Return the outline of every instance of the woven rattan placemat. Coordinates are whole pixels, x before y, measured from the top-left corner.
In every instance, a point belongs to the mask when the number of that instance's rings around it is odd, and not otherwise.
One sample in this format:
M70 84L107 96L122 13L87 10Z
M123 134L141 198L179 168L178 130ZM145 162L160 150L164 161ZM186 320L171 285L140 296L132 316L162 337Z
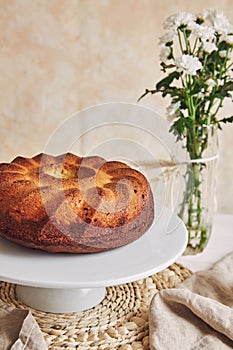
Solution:
M17 300L15 294L15 284L0 282L0 296L3 301L20 308L26 309L30 309L33 315L36 319L43 333L49 349L72 349L89 350L96 349L143 350L149 350L148 310L151 299L155 293L162 289L172 288L192 274L187 268L177 263L173 264L161 272L144 279L129 283L107 288L105 298L101 304L89 310L80 313L64 314L54 314L37 311L26 306Z

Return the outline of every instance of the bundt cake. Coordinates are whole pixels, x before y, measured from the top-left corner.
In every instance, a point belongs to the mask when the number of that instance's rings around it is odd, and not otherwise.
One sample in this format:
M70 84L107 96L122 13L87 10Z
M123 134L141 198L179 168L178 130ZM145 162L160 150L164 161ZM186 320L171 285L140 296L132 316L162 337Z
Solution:
M44 250L50 252L87 253L104 251L125 245L137 239L148 230L154 219L154 203L150 186L144 175L138 171L133 169L124 163L116 161L107 161L99 156L79 157L70 153L64 155L56 156L40 154L32 158L17 157L10 163L0 163L0 236L15 243L28 247Z

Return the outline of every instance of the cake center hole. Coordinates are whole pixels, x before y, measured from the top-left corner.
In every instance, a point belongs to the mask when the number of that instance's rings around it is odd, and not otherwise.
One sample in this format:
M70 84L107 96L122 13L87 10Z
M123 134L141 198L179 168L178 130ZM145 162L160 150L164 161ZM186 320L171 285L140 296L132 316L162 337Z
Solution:
M91 178L91 177L95 176L95 172L92 168L84 167L73 167L71 166L67 168L65 167L60 166L56 164L50 164L52 165L45 166L43 169L44 174L57 178L66 179L77 178L80 180L87 178Z
M49 165L51 166L46 166L43 170L44 174L51 176L56 178L65 179L73 178L77 176L77 171L75 171L72 169L66 169L61 167L57 165Z

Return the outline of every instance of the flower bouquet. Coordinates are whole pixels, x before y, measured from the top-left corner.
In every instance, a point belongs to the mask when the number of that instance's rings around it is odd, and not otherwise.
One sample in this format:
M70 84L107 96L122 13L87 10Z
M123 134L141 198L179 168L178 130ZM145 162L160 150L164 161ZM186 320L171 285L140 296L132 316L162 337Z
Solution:
M223 102L227 97L232 99L233 83L232 73L233 63L233 27L222 13L209 9L198 15L184 12L169 16L164 23L164 29L168 31L160 39L161 54L160 55L162 71L167 75L155 85L155 89L146 89L144 93L138 100L149 94L161 93L163 97L170 96L171 102L167 110L167 116L172 125L170 129L176 136L178 142L182 142L187 151L189 161L183 176L185 183L182 201L177 212L185 223L189 233L188 253L195 253L203 250L207 242L211 229L210 207L213 206L203 198L211 199L212 194L203 194L204 188L208 190L213 187L213 172L210 168L210 162L215 160L217 155L213 145L217 132L223 123L233 122L233 116L219 118L219 110L223 106ZM205 179L209 173L210 178ZM210 145L213 149L211 154Z

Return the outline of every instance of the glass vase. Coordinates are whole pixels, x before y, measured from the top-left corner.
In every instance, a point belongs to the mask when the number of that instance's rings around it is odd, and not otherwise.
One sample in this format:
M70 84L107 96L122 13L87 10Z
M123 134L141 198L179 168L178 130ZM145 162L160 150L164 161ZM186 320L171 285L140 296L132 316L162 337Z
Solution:
M216 172L216 168L218 153L218 131L216 126L204 126L199 130L195 131L196 138L192 140L193 145L187 145L188 139L184 147L188 150L189 159L186 161L178 165L181 180L180 193L180 201L176 211L179 216L183 221L188 231L188 243L184 255L196 254L202 252L206 246L210 238L213 224L213 218L216 207L215 188Z

